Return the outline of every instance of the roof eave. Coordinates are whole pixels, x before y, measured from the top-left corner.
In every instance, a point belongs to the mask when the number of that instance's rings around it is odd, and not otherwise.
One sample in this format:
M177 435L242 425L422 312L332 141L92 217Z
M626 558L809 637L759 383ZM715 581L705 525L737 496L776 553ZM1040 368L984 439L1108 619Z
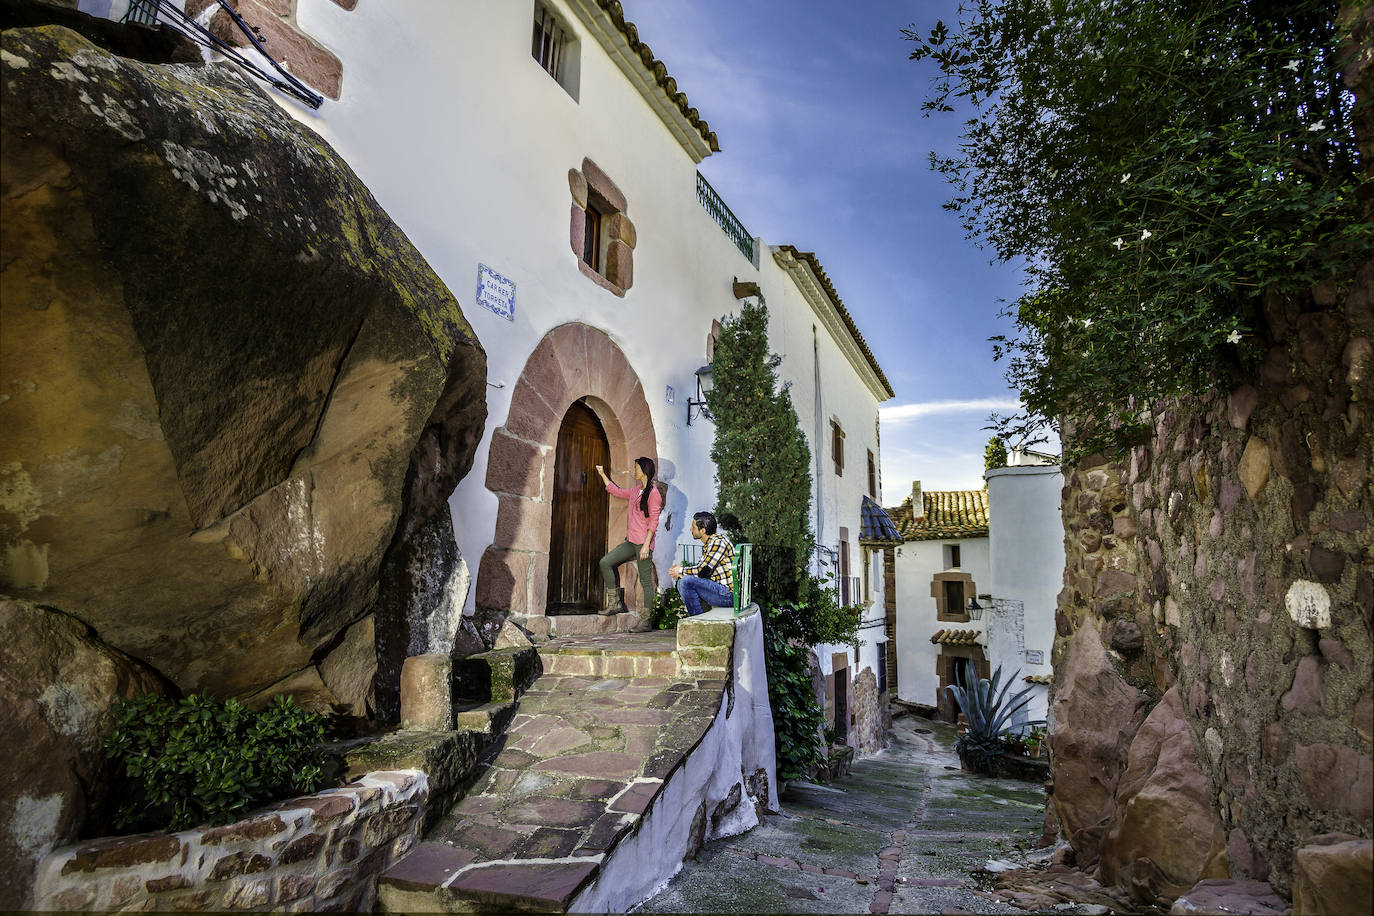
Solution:
M654 58L648 45L640 40L634 24L625 20L619 0L566 0L569 7L664 123L696 165L720 148L716 135L688 102L686 95L678 90L675 79L669 75L663 62Z
M867 386L880 403L896 396L894 391L850 315L835 291L814 253L800 251L790 244L772 248L775 261L790 275L814 311L840 346Z

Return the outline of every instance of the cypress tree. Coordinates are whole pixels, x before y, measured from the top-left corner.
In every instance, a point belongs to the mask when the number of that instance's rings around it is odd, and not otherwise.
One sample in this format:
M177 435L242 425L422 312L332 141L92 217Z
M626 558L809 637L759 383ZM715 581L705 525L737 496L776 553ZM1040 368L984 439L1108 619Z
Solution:
M714 387L706 397L715 422L716 437L711 453L719 480L716 516L734 537L754 544L755 597L764 605L796 601L813 540L810 528L811 486L810 451L786 386L779 385L776 371L781 359L768 351L766 305L746 302L739 314L724 321L713 360Z

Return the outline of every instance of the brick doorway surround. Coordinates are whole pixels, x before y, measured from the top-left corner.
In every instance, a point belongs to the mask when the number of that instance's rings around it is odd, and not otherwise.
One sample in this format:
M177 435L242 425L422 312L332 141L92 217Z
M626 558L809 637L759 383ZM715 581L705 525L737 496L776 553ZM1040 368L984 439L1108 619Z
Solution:
M643 455L657 460L656 434L642 384L622 351L605 332L578 321L555 327L535 347L516 382L507 421L492 434L485 484L500 500L493 540L481 558L475 588L475 601L483 611L504 613L535 634L548 635L550 624L545 612L552 519L552 492L557 437L564 415L575 401L582 400L596 413L604 428L610 449L610 470L628 471L634 458ZM608 548L625 538L627 502L611 499L608 518ZM633 563L620 569L629 609L644 611ZM616 483L627 484L625 474Z

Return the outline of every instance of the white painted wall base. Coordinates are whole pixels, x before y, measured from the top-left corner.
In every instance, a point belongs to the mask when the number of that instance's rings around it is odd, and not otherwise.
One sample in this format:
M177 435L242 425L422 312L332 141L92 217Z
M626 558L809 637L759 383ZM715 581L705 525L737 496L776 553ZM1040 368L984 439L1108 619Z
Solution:
M603 864L596 880L573 900L569 912L625 912L657 892L679 871L690 844L693 818L704 802L709 840L738 835L759 824L754 802L763 803L768 811L779 811L773 726L764 665L761 615L756 610L736 620L733 662L733 705L728 690L712 726L676 772L671 775L635 833L617 845ZM737 785L741 786L741 801L712 831L709 820L714 809ZM745 779L760 769L767 773L767 798L750 799ZM717 609L696 619L732 619L732 609Z

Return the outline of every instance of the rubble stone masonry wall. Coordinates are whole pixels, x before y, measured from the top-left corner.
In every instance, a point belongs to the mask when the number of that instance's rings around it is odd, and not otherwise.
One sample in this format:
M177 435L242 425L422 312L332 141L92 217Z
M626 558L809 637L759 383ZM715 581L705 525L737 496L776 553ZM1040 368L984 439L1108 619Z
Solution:
M175 833L106 838L55 850L41 863L35 890L36 910L132 910L215 911L261 909L280 911L371 911L375 899L377 876L418 841L428 782L421 771L374 772L343 788L287 801L229 825Z
M1267 351L1254 377L1194 405L1170 405L1155 412L1153 438L1117 464L1089 457L1069 474L1064 494L1067 567L1056 620L1054 802L1081 865L1134 889L1142 900L1168 900L1190 881L1210 876L1257 877L1290 894L1298 849L1331 832L1367 839L1371 836L1371 679L1371 618L1374 614L1374 482L1370 475L1374 446L1374 266L1364 265L1348 288L1316 287L1309 296L1270 300L1264 318ZM1173 766L1165 792L1206 791L1214 828L1194 824L1190 860L1170 874L1167 862L1144 867L1122 844L1126 797L1165 770L1165 750L1140 763L1136 747L1146 715L1173 688L1193 746L1178 751L1194 758L1204 784L1187 776L1191 766ZM1151 727L1157 741L1171 731L1166 723Z

